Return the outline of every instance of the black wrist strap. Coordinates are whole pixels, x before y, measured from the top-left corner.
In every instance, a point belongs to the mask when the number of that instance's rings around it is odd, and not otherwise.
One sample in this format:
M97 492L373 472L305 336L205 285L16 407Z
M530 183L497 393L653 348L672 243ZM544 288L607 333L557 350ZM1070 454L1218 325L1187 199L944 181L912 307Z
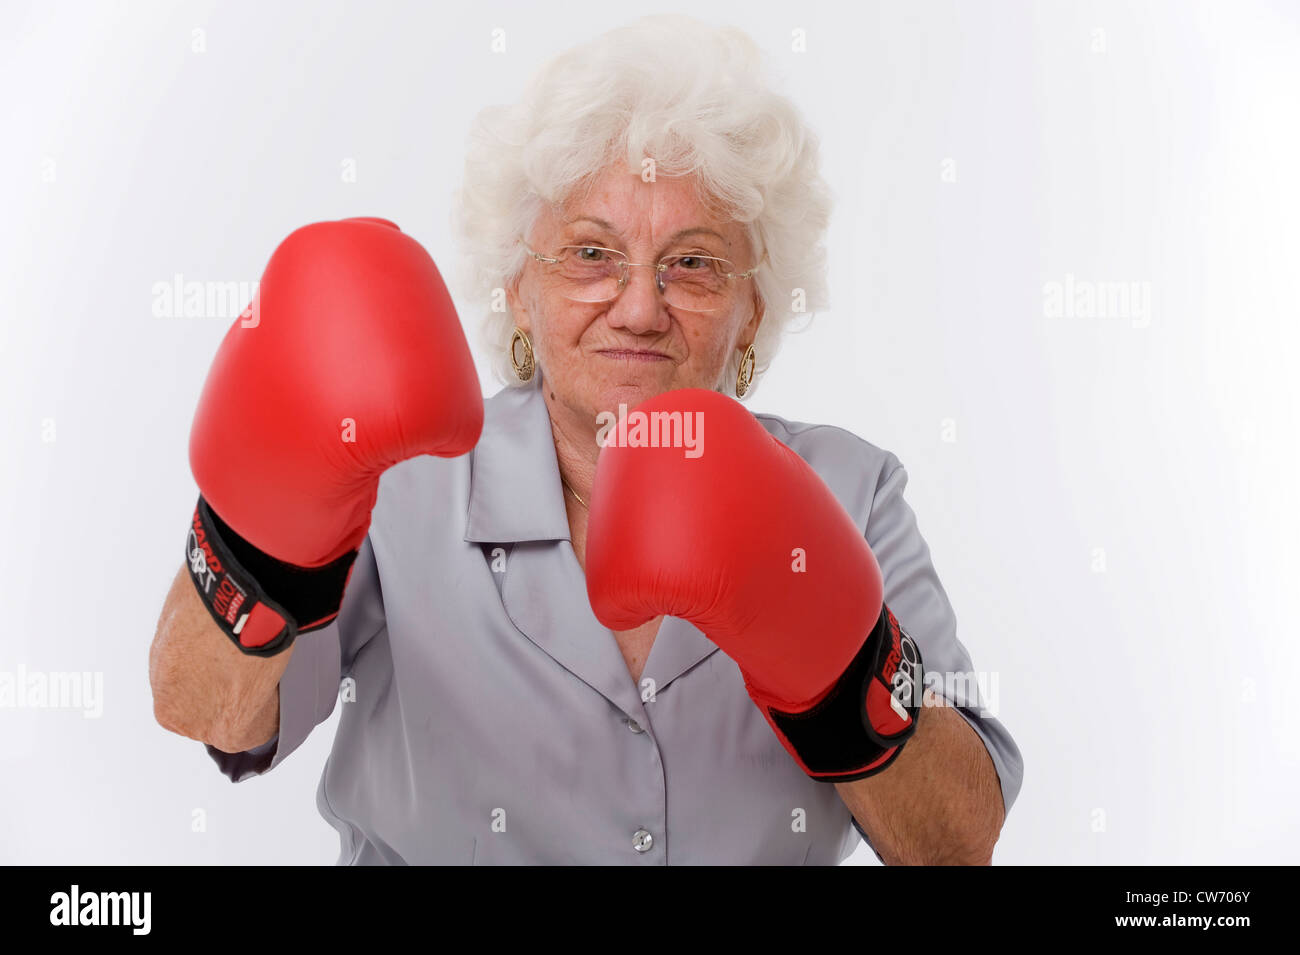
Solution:
M200 496L194 512L186 546L186 563L197 592L217 624L240 650L250 655L272 656L288 648L298 634L323 628L336 618L357 551L352 551L319 568L307 568L283 562L258 549L231 529Z
M900 626L887 607L882 606L881 616L860 650L830 692L814 708L798 713L765 707L770 721L814 779L838 782L858 780L882 771L892 763L914 731L922 702L924 669L918 645Z

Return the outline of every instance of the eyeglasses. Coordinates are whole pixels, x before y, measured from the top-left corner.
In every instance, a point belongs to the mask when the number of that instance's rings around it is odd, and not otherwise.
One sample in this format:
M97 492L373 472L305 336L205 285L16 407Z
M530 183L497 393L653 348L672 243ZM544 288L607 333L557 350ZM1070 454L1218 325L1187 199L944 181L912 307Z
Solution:
M544 265L548 278L562 296L573 301L593 304L613 301L626 286L630 267L643 265L629 262L625 254L616 250L595 246L563 246L551 256L544 256L522 243L529 255ZM758 265L744 272L737 272L733 263L728 259L693 253L678 253L664 256L658 263L645 265L655 270L656 285L669 306L690 311L715 311L725 306L733 288L732 281L749 278L757 272Z

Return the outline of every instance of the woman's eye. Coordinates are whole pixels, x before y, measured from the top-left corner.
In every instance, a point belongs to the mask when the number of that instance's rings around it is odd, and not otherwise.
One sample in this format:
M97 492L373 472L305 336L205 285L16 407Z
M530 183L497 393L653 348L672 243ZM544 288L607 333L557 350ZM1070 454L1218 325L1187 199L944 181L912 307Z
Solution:
M588 262L596 262L600 261L604 254L603 249L592 247L580 247L577 251L577 255L580 260Z

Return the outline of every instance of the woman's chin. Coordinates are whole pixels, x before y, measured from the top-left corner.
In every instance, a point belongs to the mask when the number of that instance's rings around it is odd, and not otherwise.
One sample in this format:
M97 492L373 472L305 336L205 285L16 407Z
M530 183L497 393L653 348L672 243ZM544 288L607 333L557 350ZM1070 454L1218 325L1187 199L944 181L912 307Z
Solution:
M607 384L598 389L596 396L596 404L602 410L617 411L619 405L624 404L630 409L641 402L676 387L668 381L661 381L652 376L646 376L646 380L633 382L625 381Z

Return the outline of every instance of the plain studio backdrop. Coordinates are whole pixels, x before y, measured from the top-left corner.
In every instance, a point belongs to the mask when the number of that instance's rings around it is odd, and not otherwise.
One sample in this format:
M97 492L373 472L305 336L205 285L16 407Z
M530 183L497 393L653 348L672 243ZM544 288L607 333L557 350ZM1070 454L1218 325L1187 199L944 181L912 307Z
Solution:
M828 243L832 308L789 339L748 406L796 420L837 424L900 456L913 506L989 703L1018 741L1026 777L993 859L998 863L1209 863L1294 861L1300 846L1300 705L1293 700L1300 510L1296 462L1300 233L1300 12L1285 3L745 3L709 4L705 19L742 26L764 50L819 137L835 205ZM648 11L619 3L5 3L0 8L0 209L0 449L0 674L82 672L103 678L98 712L7 703L0 714L0 863L334 863L339 842L314 805L339 710L272 774L235 785L220 775L200 744L168 733L154 723L146 660L164 595L179 566L196 490L187 462L187 436L202 380L230 318L160 308L159 284L255 282L277 242L302 223L358 215L392 218L450 272L457 253L448 219L470 119L482 106L514 99L534 69L561 50ZM470 326L486 395L499 388ZM702 14L695 3L653 7ZM864 846L852 861L877 864Z

